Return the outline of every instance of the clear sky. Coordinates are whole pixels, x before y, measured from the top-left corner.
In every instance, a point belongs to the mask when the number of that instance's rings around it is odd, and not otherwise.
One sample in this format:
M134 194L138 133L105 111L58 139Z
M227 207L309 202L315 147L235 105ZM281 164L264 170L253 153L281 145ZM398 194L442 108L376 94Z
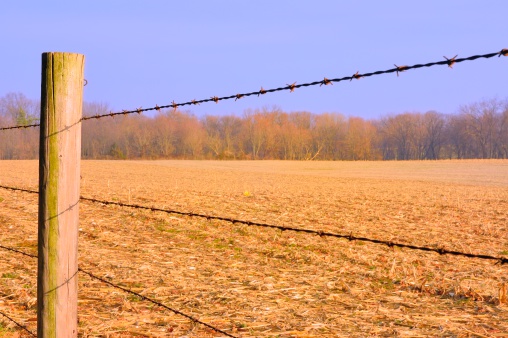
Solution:
M392 68L394 64L407 65L443 60L443 56L466 56L495 52L508 47L508 31L506 24L508 1L500 0L351 1L327 0L182 1L150 0L27 1L18 0L0 2L0 96L13 92L21 92L34 100L40 97L41 52L57 51L82 53L86 56L85 77L88 82L84 94L85 101L107 102L113 110L132 109L208 98L283 86L294 82L301 83L351 75L357 71L367 72ZM185 108L199 116L207 114L242 114L245 109L277 106L286 111L337 112L350 116L377 117L405 112L436 110L443 113L455 113L460 105L496 97L502 99L508 98L506 79L508 72L508 57L496 57L457 64L452 69L442 66L396 74L383 75L321 87L303 88L271 94Z

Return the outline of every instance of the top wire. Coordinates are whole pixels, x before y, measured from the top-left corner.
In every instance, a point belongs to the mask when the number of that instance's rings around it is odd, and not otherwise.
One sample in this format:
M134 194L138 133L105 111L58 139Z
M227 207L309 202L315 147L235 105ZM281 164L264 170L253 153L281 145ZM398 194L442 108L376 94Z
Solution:
M502 51L479 55L475 55L463 58L457 58L458 54L452 58L443 57L445 60L421 64L417 64L410 66L400 66L394 65L395 68L360 74L362 73L357 72L352 75L339 78L333 78L329 79L325 77L323 80L300 84L294 83L281 87L270 89L261 89L257 91L242 93L221 97L213 96L207 99L193 100L187 102L177 103L173 102L170 104L148 108L139 108L132 110L123 110L120 112L112 112L105 114L82 117L80 121L109 117L113 117L117 115L140 114L143 112L172 108L176 110L176 108L189 105L198 105L202 103L215 102L234 99L235 101L248 96L258 96L285 90L292 92L296 89L303 87L329 85L335 82L348 81L355 79L359 79L377 75L396 73L398 77L400 73L408 70L435 66L440 65L446 65L451 69L454 64L469 61L473 61L479 59L486 59L498 56L508 56L508 49L502 49ZM30 125L23 125L0 128L0 130L18 129L34 127L40 126L40 124L34 124Z

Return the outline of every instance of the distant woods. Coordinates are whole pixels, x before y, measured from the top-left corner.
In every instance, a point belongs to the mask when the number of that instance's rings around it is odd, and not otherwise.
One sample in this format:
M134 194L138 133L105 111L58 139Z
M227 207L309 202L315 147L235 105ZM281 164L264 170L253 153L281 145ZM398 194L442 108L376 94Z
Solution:
M508 101L493 99L461 106L456 115L447 115L432 111L426 112L408 112L367 121L359 117L349 117L336 113L315 114L308 112L285 112L279 109L246 110L241 116L211 116L197 117L193 114L171 109L162 111L153 117L133 115L84 121L82 125L82 159L211 159L244 160L267 159L296 160L411 160L489 158L508 158ZM18 130L0 131L0 159L36 159L38 155L39 131L38 127ZM0 126L27 125L38 122L40 108L39 103L18 93L11 93L0 98ZM84 116L108 113L111 109L105 104L85 103L83 110Z

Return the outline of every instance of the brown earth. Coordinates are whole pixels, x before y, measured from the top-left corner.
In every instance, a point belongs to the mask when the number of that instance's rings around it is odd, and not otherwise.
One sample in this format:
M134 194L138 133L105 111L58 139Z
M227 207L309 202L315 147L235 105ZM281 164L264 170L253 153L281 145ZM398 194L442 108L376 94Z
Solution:
M422 337L508 337L508 309L502 288L508 281L508 265L495 265L493 261L443 255L291 232L100 204L81 201L80 249L80 268L152 298L237 336L246 337L356 337L379 336ZM462 161L389 162L175 161L82 161L81 192L83 196L266 223L312 229L508 258L508 160L486 161ZM217 337L221 335L183 317L80 274L79 279L79 337ZM36 331L36 260L0 249L0 310L31 330ZM37 254L37 195L0 189L0 244ZM0 161L0 184L37 190L37 161ZM27 335L0 314L0 337L17 337Z

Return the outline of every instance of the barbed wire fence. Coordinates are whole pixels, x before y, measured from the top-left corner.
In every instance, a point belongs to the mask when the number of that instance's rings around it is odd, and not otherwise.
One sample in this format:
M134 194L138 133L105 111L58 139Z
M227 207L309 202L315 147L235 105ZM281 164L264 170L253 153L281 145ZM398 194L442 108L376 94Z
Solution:
M210 215L185 211L160 208L149 206L90 198L81 196L79 200L105 205L116 205L116 206L164 213L197 218L203 218L209 220L215 220L227 222L233 224L241 224L254 227L268 228L283 231L290 231L316 235L320 237L332 237L342 239L346 239L349 241L360 241L383 245L390 247L396 247L428 252L433 252L442 255L463 256L461 257L475 258L494 261L498 264L508 264L508 258L481 254L476 254L450 250L438 247L418 246L405 243L389 241L365 237L361 237L351 234L341 234L311 229L291 227L279 225L256 222L228 217ZM0 188L15 191L25 192L34 194L38 194L37 191L1 185Z
M196 218L203 218L209 220L216 220L236 224L287 231L299 232L322 237L330 237L352 241L361 241L391 247L396 247L428 252L432 252L442 255L449 255L493 261L501 265L508 264L508 258L450 250L440 247L421 246L366 237L356 236L352 234L342 234L310 229L292 227L242 220L229 217L217 216L191 212L145 206L142 205L95 199L81 196L79 200L105 205L115 205L121 207L139 209L155 212L160 212ZM443 57L446 60L408 66L398 66L394 68L362 74L358 72L350 76L329 79L325 77L323 80L300 84L293 83L285 86L271 89L261 89L257 91L242 93L221 97L213 96L208 99L195 100L179 103L172 102L171 104L146 108L139 108L132 110L123 110L119 112L112 112L105 114L82 117L79 122L94 119L98 119L120 115L139 114L144 112L169 108L176 109L183 106L212 102L219 103L219 101L235 99L235 101L244 97L257 96L280 91L288 90L292 93L295 89L303 87L328 85L338 82L369 77L377 75L396 73L399 77L399 73L410 70L441 65L446 65L451 68L454 64L463 62L502 56L508 56L508 49L503 49L498 52L472 56L463 58L457 58L458 54L452 58ZM91 272L78 268L78 271L94 279L127 293L184 317L195 323L205 326L228 337L237 337L229 333L178 310L168 306L156 300L102 278ZM0 311L1 315L32 336L36 337L36 334L4 312ZM32 258L38 257L18 249L0 244L0 249L12 252ZM16 187L0 185L1 189L34 194L38 194L38 191ZM0 127L1 131L39 127L41 124L31 124L29 125L17 125L5 127Z
M162 109L171 108L176 109L183 106L198 105L202 103L207 103L212 102L219 103L219 101L230 100L234 99L235 101L245 97L265 95L265 94L288 90L293 93L296 89L304 87L330 85L334 83L356 79L360 79L378 75L396 73L398 77L400 73L414 69L425 68L442 65L446 65L451 68L455 64L467 61L474 61L480 59L486 59L503 56L508 56L508 49L502 49L502 51L460 58L457 55L451 58L443 57L446 59L442 61L431 62L423 64L417 64L410 66L400 66L394 65L394 68L365 73L361 73L357 72L352 75L339 78L333 78L329 79L325 77L324 79L307 83L299 84L294 83L281 87L269 89L261 89L257 91L239 93L221 97L213 96L207 99L193 100L185 102L177 103L173 101L169 104L160 106L156 105L149 108L139 108L131 110L123 110L120 112L111 112L104 114L100 114L82 117L80 121L84 121L94 119L100 119L106 117L112 117L120 115L139 114L149 111L158 111ZM24 129L41 126L39 124L32 124L28 125L18 125L5 127L1 127L0 130Z
M2 311L0 309L0 315L4 316L6 318L20 328L25 331L30 335L34 337L38 337L37 336L34 332L30 331L27 327L23 325Z
M78 271L94 279L111 286L122 291L136 296L140 299L146 301L184 317L190 320L195 323L200 324L209 328L217 332L225 335L229 337L236 337L216 327L202 321L194 317L183 312L168 306L152 298L145 296L138 292L133 291L98 276L88 271L78 267ZM10 251L28 257L37 259L39 256L24 252L15 248L5 246L0 243L0 249ZM13 322L18 326L35 336L35 335L24 326L20 324L5 314L1 312L0 313Z

